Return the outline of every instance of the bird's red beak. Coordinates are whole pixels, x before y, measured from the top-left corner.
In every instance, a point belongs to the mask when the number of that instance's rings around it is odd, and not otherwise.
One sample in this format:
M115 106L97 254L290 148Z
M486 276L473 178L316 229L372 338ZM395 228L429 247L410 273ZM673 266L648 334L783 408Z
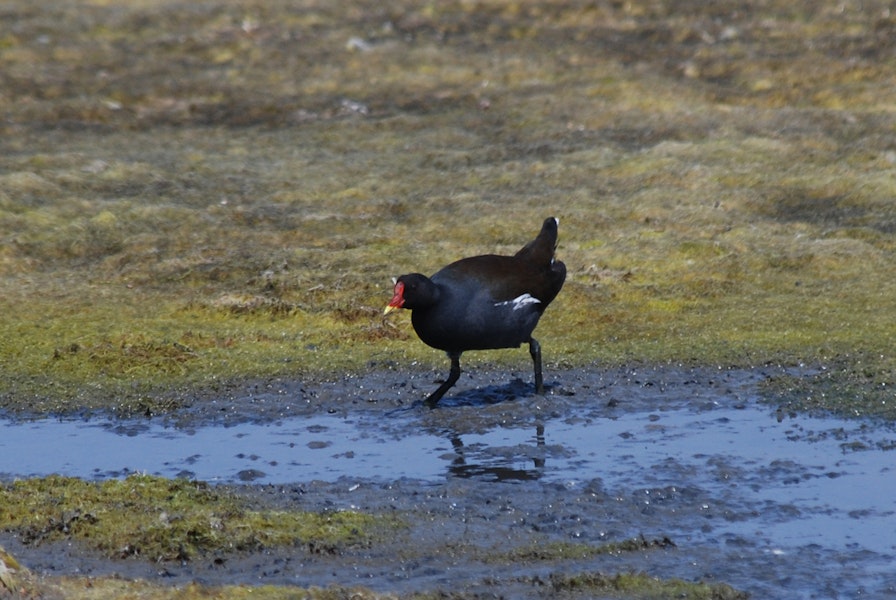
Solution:
M404 283L399 281L395 284L394 291L394 296L384 310L384 316L395 310L402 308L405 302L403 294L404 292Z

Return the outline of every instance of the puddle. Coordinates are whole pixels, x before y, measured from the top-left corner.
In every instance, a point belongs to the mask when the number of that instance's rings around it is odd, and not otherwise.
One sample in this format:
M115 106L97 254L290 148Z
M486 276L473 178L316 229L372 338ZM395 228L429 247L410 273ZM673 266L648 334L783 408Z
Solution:
M745 515L731 516L730 534L762 534L773 545L789 546L816 543L839 548L857 544L877 552L896 552L896 469L893 452L896 433L885 428L876 429L861 422L799 416L779 421L767 407L694 409L688 408L658 412L618 413L611 418L558 418L527 427L493 429L482 433L430 432L411 434L394 423L384 430L381 415L295 417L265 424L250 423L185 430L156 424L52 420L0 424L0 476L6 478L57 474L98 479L138 472L170 477L186 477L221 483L283 483L352 479L441 481L448 477L467 477L495 481L541 480L573 487L596 481L610 494L640 493L646 509L657 496L685 487L718 498L716 506L706 505L705 512L745 510ZM785 505L789 510L762 511L762 506Z
M256 481L263 483L285 483L313 480L329 481L344 476L384 478L402 477L427 478L435 475L432 453L440 441L424 436L389 439L377 435L358 421L327 416L297 418L268 424L247 423L230 426L211 426L188 430L158 425L68 421L42 421L0 425L0 476L39 476L57 474L98 479L123 476L136 472L169 477L186 477L221 483Z
M832 597L851 596L854 589L892 589L895 579L891 565L896 557L896 433L890 425L796 415L781 419L767 406L738 402L736 406L707 402L668 403L653 411L644 405L609 408L578 399L534 420L526 406L512 407L521 421L454 429L457 415L486 415L494 406L449 406L437 411L407 410L385 416L380 412L296 416L271 422L181 428L148 422L48 420L0 423L0 479L57 474L99 479L142 472L169 477L187 477L219 483L285 484L318 481L348 489L370 482L436 485L467 480L513 496L515 486L528 490L551 488L583 504L596 497L591 519L621 538L656 532L705 551L700 565L731 584L763 595L775 587L757 584L760 569L805 591L791 597L818 597L808 591L818 581L830 579L830 561L837 562L837 584L825 583Z

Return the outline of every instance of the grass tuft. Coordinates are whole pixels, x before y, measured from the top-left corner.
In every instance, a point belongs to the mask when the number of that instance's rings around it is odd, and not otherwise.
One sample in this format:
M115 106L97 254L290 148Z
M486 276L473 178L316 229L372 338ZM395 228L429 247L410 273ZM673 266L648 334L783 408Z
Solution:
M62 540L74 540L113 558L138 557L152 562L193 560L199 557L285 546L305 545L312 552L337 553L349 547L371 543L380 528L396 527L397 522L353 511L314 513L299 511L258 511L247 508L240 499L203 483L178 479L171 480L143 475L99 482L56 476L16 481L0 488L3 509L0 513L0 528L15 533L24 544L34 544Z

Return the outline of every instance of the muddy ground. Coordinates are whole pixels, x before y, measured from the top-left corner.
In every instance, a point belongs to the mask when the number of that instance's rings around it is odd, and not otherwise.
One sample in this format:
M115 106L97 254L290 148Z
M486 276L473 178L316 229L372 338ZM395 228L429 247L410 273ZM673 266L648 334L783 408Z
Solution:
M179 584L196 581L206 584L281 584L302 586L359 585L380 592L406 593L433 592L478 597L532 598L550 596L559 577L585 573L643 572L659 578L727 583L758 598L882 598L896 591L896 576L877 572L888 556L865 549L811 544L798 548L776 548L763 531L738 536L725 531L733 523L755 519L759 511L778 511L783 522L799 509L785 502L751 506L737 496L704 485L703 475L680 467L678 484L656 486L650 473L630 474L624 486L608 476L618 465L581 472L565 481L548 476L550 467L539 469L563 441L554 439L532 457L532 468L515 470L464 463L464 448L458 447L438 480L371 480L362 474L328 481L300 481L284 485L223 485L260 507L323 510L353 509L398 516L408 524L407 530L369 547L333 548L297 547L204 557L182 564L106 559L68 542L25 547L9 534L0 534L0 544L37 572L47 574L114 575ZM402 371L378 366L366 374L341 381L266 381L228 390L217 397L196 397L189 411L164 417L181 428L335 414L365 414L396 436L436 430L453 439L499 427L533 427L585 420L602 436L602 425L632 412L649 412L661 427L664 412L751 408L770 398L764 384L794 370L772 365L753 369L695 368L673 366L569 370L547 374L548 394L533 397L527 371L504 372L486 367L470 369L435 411L416 406L440 374L429 370ZM720 448L706 448L707 462L734 486L762 486L764 482L743 470ZM576 556L576 551L558 552L559 544L599 546L612 543L626 544L613 552ZM782 477L805 478L817 476L794 465L764 472L770 481ZM778 409L778 419L794 418L784 406ZM622 439L624 434L605 439L608 448ZM777 407L764 404L773 419Z

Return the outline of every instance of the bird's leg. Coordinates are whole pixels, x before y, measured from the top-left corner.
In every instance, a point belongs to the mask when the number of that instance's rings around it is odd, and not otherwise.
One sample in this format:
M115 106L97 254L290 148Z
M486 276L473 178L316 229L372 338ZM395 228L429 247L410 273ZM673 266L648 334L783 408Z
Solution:
M529 351L533 360L534 368L534 374L536 394L543 395L544 393L543 377L542 372L541 350L540 345L535 338L530 338L529 343Z
M460 353L448 352L448 356L451 361L451 365L449 375L444 383L424 400L425 404L433 409L445 393L456 383L460 376L461 372L459 363Z

